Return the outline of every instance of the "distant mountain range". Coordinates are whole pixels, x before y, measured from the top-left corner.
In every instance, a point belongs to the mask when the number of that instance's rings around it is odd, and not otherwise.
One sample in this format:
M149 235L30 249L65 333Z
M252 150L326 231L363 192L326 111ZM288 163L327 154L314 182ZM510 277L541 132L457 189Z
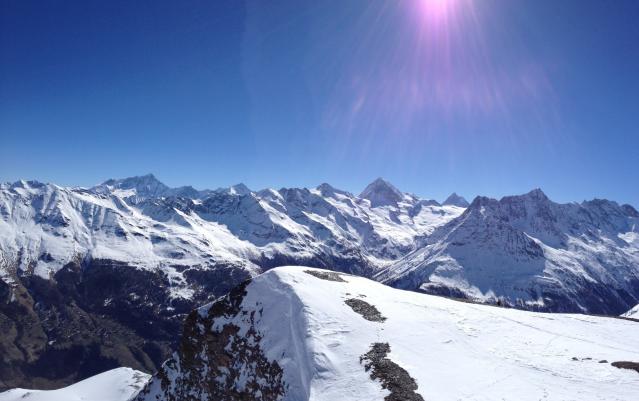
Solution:
M639 303L639 213L631 206L603 200L566 204L553 203L539 190L498 200L478 196L470 204L454 193L443 203L402 192L383 179L374 180L359 196L323 184L315 188L288 188L253 191L241 184L232 187L200 191L191 187L169 188L151 175L109 180L93 188L68 188L26 180L0 186L0 313L8 334L0 339L0 352L6 356L0 363L1 387L46 387L68 384L121 364L152 373L177 346L182 322L189 311L224 294L239 283L273 267L292 264L324 268L371 278L400 288L534 310L582 312L619 315Z
M435 229L420 248L375 274L376 279L395 287L484 301L535 310L608 314L615 315L636 304L639 290L639 215L633 207L599 199L580 203L560 204L550 201L542 191L538 189L524 195L504 197L500 200L477 197L459 217Z

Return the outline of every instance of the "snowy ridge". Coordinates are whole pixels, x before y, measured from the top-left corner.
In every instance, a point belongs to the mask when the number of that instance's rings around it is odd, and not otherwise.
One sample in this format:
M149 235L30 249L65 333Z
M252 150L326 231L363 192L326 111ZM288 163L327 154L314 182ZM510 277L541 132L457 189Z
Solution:
M13 389L0 394L0 401L17 401L21 400L38 401L128 401L135 397L138 393L146 384L150 378L150 375L128 368L118 368L97 375L64 388L46 391L38 390Z
M280 267L263 274L239 287L228 296L191 314L187 320L180 349L153 378L137 399L141 401L220 399L286 400L371 400L394 399L417 400L585 400L629 400L639 393L638 372L615 367L617 361L639 361L639 340L636 322L620 319L564 314L546 314L465 303L413 292L400 291L363 278L303 267Z
M484 197L477 197L461 216L437 228L422 247L377 274L376 279L397 287L517 306L557 311L577 311L617 315L639 302L639 220L635 209L628 205L621 206L614 202L597 199L580 203L560 204L550 201L542 191L537 189L525 195L504 197L500 201Z

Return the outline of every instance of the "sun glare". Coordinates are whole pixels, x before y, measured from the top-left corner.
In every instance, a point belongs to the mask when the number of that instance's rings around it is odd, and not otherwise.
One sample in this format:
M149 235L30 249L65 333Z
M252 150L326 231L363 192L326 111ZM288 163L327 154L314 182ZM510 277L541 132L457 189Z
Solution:
M456 0L418 0L420 10L427 19L433 21L441 21L446 19L453 10L456 2Z

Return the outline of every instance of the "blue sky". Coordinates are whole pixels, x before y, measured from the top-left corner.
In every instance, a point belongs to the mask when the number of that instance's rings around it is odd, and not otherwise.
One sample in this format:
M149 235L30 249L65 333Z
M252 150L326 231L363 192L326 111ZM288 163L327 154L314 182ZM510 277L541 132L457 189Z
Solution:
M639 206L639 5L637 1L531 0L436 0L372 1L368 0L278 1L14 1L0 0L0 181L35 179L67 185L92 185L108 178L153 173L167 184L211 188L243 182L252 188L317 185L323 181L356 193L376 177L383 176L403 190L440 200L454 190L470 199L478 194L499 197L540 187L552 198L562 202L603 197Z

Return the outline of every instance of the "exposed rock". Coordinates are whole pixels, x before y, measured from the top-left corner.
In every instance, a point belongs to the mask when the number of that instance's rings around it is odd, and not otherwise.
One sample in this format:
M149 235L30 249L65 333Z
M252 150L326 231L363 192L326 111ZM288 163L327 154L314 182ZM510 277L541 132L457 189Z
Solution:
M415 381L407 371L386 357L390 350L390 345L387 343L374 343L371 347L370 351L360 358L360 362L365 362L364 366L367 372L371 371L370 377L374 380L379 380L383 388L391 392L384 399L387 401L424 401L423 397L415 391L419 388Z
M625 361L620 361L616 362L612 362L611 365L620 369L626 369L633 370L639 373L639 363L635 362Z
M346 282L346 280L344 280L340 274L333 272L317 271L309 270L305 270L304 272L313 276L320 279L329 281L342 282Z
M368 303L360 299L352 298L346 300L345 303L353 309L353 311L359 314L367 320L375 322L384 322L386 319L377 309L375 306Z
M255 309L249 312L242 310L241 306L249 280L234 289L226 296L212 304L204 316L197 310L190 313L186 320L179 350L173 357L164 364L149 384L138 396L139 401L151 398L161 401L187 401L214 400L244 401L249 400L272 401L281 399L286 388L282 378L283 371L277 362L267 360L260 346L262 335L256 328L256 322L262 314ZM229 321L240 317L243 328Z

